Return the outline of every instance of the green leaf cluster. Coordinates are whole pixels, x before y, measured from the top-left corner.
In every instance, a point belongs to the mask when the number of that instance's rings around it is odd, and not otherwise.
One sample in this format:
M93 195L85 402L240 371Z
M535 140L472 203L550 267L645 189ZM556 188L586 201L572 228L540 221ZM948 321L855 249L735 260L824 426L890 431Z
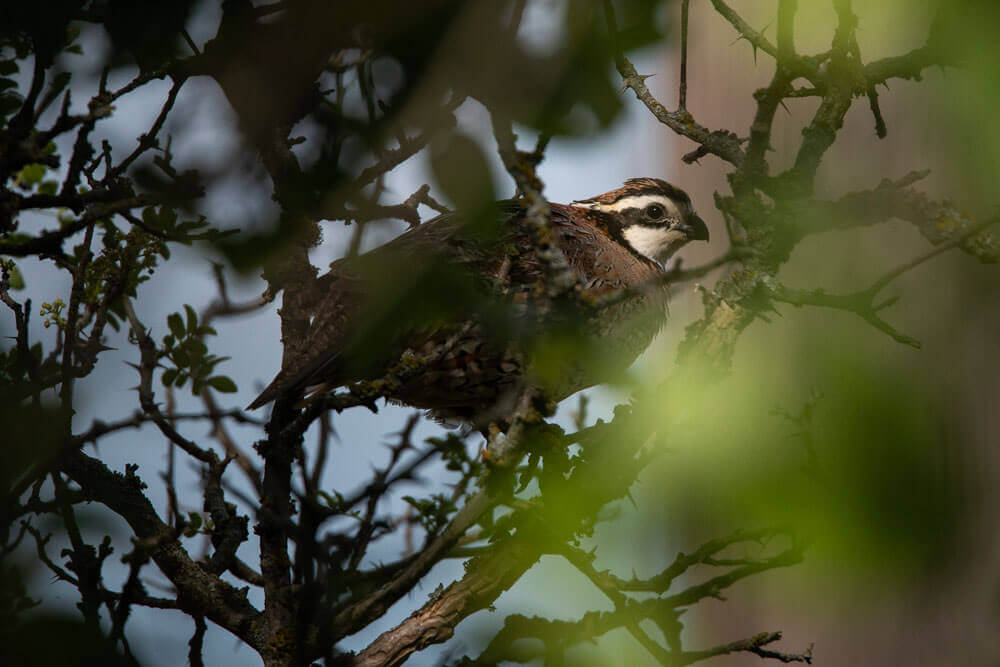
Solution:
M230 357L221 357L211 354L203 341L204 336L217 334L215 329L207 325L199 324L197 314L190 305L184 304L185 316L178 312L170 314L166 320L171 333L163 337L163 356L174 365L163 372L161 380L165 387L183 387L190 379L192 395L199 395L204 388L209 387L224 393L232 393L237 391L237 387L231 378L221 375L213 375L214 367Z
M8 118L18 110L23 102L23 96L17 92L17 81L10 77L17 75L19 71L19 65L15 58L0 59L0 125L5 125Z
M471 475L477 475L482 465L478 461L469 457L466 444L461 437L449 431L442 437L432 437L427 439L427 443L436 448L444 461L448 470L462 472Z
M201 514L197 512L188 512L188 520L185 524L182 532L185 537L192 538L200 534L211 535L214 525L211 517L207 516L203 518Z
M158 208L153 206L146 207L142 213L142 226L150 233L161 237L172 242L176 242L188 245L197 240L217 241L236 233L239 230L218 230L211 227L205 216L200 216L194 220L179 220L175 208L167 205L163 205ZM168 253L165 257L170 258Z
M104 231L101 236L102 250L86 266L84 285L84 301L94 307L99 307L103 300L107 300L107 317L109 323L115 330L119 329L121 320L126 317L122 297L127 296L135 298L138 292L138 286L149 279L155 271L161 259L169 259L170 253L167 243L162 239L139 228L134 228L124 235L110 219L103 219L96 224ZM74 247L70 260L75 264L81 263L87 252L82 243Z
M0 350L0 386L14 386L29 381L29 367L38 367L42 364L43 350L40 342L31 346L28 351L30 359L23 359L15 347L5 350Z
M457 510L454 503L446 494L433 494L427 499L417 499L411 496L405 496L401 498L417 512L417 517L424 529L431 535L436 534L446 525L450 516Z

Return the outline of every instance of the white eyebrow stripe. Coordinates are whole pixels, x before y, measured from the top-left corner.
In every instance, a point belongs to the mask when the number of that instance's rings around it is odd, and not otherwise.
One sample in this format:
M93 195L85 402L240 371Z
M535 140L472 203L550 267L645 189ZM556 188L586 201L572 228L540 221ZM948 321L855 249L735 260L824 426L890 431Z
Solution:
M595 202L586 206L592 209L608 212L617 212L631 208L638 208L642 209L651 204L659 204L663 206L668 218L682 218L680 212L675 202L665 195L654 194L652 195L632 195L623 197L612 204L603 204Z

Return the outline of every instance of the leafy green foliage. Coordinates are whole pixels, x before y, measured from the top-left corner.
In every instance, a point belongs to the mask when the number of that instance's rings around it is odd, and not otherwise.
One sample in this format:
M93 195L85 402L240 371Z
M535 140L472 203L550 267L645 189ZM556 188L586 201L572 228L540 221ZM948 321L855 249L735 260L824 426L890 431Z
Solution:
M4 465L0 467L0 494L6 497L14 486L34 467L47 464L57 453L61 441L64 421L61 417L58 410L48 405L35 405L18 401L8 392L22 377L23 367L16 358L16 352L5 354L0 353L0 421L4 426ZM35 345L31 354L41 356L40 345ZM0 522L0 531L9 529L9 525Z
M417 499L411 496L405 496L401 498L416 511L418 519L425 530L430 534L436 534L447 524L449 517L457 510L454 501L444 494L433 494L427 499Z
M235 384L228 376L212 375L215 366L230 358L217 356L209 353L203 339L206 335L216 335L216 331L208 325L199 325L196 311L189 305L184 305L186 317L176 311L167 317L167 322L170 333L163 337L163 345L162 356L174 365L163 372L161 379L164 386L183 387L190 379L192 395L198 395L207 385L223 393L234 393L237 389Z
M331 493L324 490L317 490L316 494L318 497L327 508L333 512L337 512L344 504L344 496L335 490Z
M959 491L961 483L953 466L942 465L951 418L948 402L939 390L909 380L913 370L881 358L884 349L847 322L836 328L826 325L824 345L817 342L819 336L784 330L794 340L755 340L732 377L696 403L677 392L663 395L661 411L643 415L659 431L670 433L671 454L654 474L659 482L651 486L655 506L674 506L691 523L722 527L774 524L794 526L798 535L815 541L816 548L841 580L915 576L941 565L963 519Z
M166 241L136 226L124 235L112 221L106 219L97 223L104 231L101 237L102 249L87 265L84 284L84 299L87 304L97 307L107 299L107 315L109 323L117 330L125 317L123 296L135 297L138 293L138 287L152 276L161 259L170 259L170 250ZM84 256L84 249L81 244L73 248L72 260L76 263L81 262Z
M185 537L192 538L198 535L211 535L214 527L214 524L210 516L203 517L200 513L192 511L188 513L188 520L184 523L184 527L182 533Z
M40 183L48 169L44 164L34 163L23 167L18 173L15 178L15 184L19 185L27 189L31 189Z
M479 461L470 457L465 442L453 432L448 432L442 437L432 437L427 439L427 443L437 449L448 470L474 475L478 474L481 468Z
M153 206L144 208L141 216L143 227L150 233L173 242L177 242L188 245L197 240L218 241L238 232L238 230L219 230L212 228L205 216L200 216L194 220L179 220L176 209L172 206L162 205L158 209ZM164 257L169 258L169 254Z
M14 185L28 192L36 191L42 194L54 194L58 188L58 182L53 180L43 180L50 171L49 165L37 162L24 165L14 176ZM41 156L56 156L56 145L51 141L41 148Z
M8 118L18 110L23 102L23 97L17 90L17 82L11 76L19 74L19 63L15 58L5 59L0 58L0 124L5 124Z
M0 259L0 267L6 271L9 289L17 291L25 288L25 282L23 276L13 260L5 259Z
M32 345L29 349L30 358L24 360L15 346L6 350L0 349L0 385L11 386L29 381L29 367L38 367L42 362L43 347L40 342Z

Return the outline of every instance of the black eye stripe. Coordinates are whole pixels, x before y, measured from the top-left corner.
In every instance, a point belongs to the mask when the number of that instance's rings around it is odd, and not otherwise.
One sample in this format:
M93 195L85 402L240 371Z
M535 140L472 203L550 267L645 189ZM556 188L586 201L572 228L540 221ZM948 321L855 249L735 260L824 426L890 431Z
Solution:
M680 221L680 218L672 215L668 215L665 210L661 218L651 220L647 214L648 207L653 205L662 207L662 204L650 204L643 208L633 207L623 209L613 214L620 222L624 227L631 226L643 227L653 229L661 229L668 228Z

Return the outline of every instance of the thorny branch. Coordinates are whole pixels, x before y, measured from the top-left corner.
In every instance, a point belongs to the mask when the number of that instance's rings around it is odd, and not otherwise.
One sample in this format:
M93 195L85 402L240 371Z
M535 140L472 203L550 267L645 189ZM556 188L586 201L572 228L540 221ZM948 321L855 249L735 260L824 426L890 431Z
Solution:
M951 249L965 245L972 238L998 222L995 218L974 226L960 236L929 251L887 272L866 289L847 295L830 294L821 289L809 291L792 289L778 284L770 291L774 300L792 304L796 306L809 305L825 307L853 312L877 329L881 330L898 342L917 348L921 347L919 341L896 330L879 316L879 312L896 303L900 297L895 297L876 303L877 298L884 288L901 275Z
M604 0L604 8L612 41L615 51L615 61L625 87L631 88L639 99L659 121L675 132L699 143L707 152L718 156L737 167L743 163L744 154L737 136L728 130L711 131L696 122L691 114L683 106L675 112L668 111L652 94L643 81L653 75L639 75L632 63L626 58L619 45L617 36L618 30L613 6L611 0Z
M796 303L836 307L856 312L872 325L910 346L917 341L896 331L876 314L892 302L876 304L871 301L881 288L844 297L831 296L820 290L805 292L770 288L773 278L797 241L810 232L850 226L873 224L895 217L912 221L935 245L961 238L960 246L983 261L996 261L998 243L993 235L982 233L964 235L974 225L950 205L936 204L909 187L923 175L914 173L896 182L885 181L873 190L848 194L834 203L811 200L812 185L818 165L833 142L854 99L863 95L869 101L879 137L887 131L873 87L894 77L915 78L928 66L953 64L954 60L936 42L937 21L926 46L903 55L863 64L855 35L858 23L849 0L834 1L838 22L831 50L813 55L802 55L796 52L794 34L795 0L783 0L778 3L776 44L751 26L723 0L712 0L713 9L752 46L775 59L775 73L769 86L756 92L757 107L745 154L735 132L709 133L688 118L680 118L687 104L671 113L655 100L616 44L616 61L625 86L631 88L657 118L675 132L700 144L685 160L692 161L709 154L717 155L736 168L729 174L733 197L716 196L724 216L747 231L738 259L727 253L720 261L736 259L748 268L725 277L711 292L703 291L706 316L691 327L681 350L681 365L693 363L713 374L725 374L738 333L758 317L760 304L753 301L761 285L773 298ZM819 96L822 100L812 120L807 126L793 166L779 176L768 175L766 159L775 114L784 99L805 94ZM613 43L617 44L617 28L612 2L603 3ZM802 76L813 85L808 89L795 89L791 83ZM774 205L763 202L758 190L774 200ZM686 65L686 50L682 49L682 70ZM671 277L683 278L675 266Z
M402 570L384 587L340 612L334 617L333 626L338 633L349 634L381 615L387 607L409 591L414 583L422 577L458 540L486 512L492 509L507 492L497 479L483 481L481 490L470 496L444 529ZM495 472L491 477L500 478L508 476L505 467L517 460L520 447L527 428L540 420L535 403L535 393L528 388L523 393L507 433L494 432L487 446ZM394 644L394 637L400 632L408 632L400 627L384 635ZM378 653L383 650L377 641L366 649L366 653Z

